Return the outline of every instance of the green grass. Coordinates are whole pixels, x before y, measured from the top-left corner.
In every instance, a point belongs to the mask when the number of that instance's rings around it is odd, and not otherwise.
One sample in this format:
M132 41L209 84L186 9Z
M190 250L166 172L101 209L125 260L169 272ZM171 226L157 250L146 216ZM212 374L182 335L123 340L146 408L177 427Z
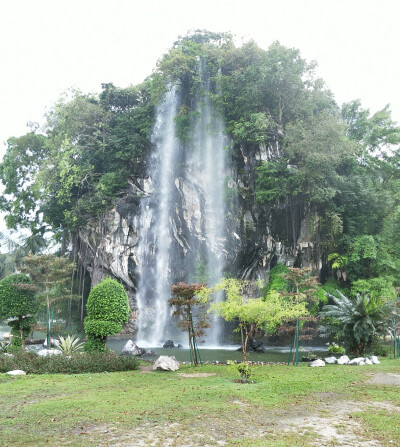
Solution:
M226 366L205 366L194 369L186 366L173 373L133 371L114 373L68 375L29 375L14 378L0 373L0 446L60 446L69 445L75 447L92 445L96 446L137 445L141 438L145 445L163 445L167 437L174 445L216 445L219 440L230 446L309 446L316 435L310 429L302 434L299 425L284 433L282 421L304 414L316 414L323 417L330 417L323 405L327 398L337 401L368 402L385 402L398 407L400 403L399 387L370 385L367 380L372 373L399 373L400 361L385 360L381 365L359 367L328 365L324 368L292 367L277 365L254 367L254 384L235 383L236 373ZM400 445L400 411L368 408L366 412L359 412L354 416L364 429L360 435L367 439L380 439L383 445ZM181 373L210 373L208 377L182 377Z

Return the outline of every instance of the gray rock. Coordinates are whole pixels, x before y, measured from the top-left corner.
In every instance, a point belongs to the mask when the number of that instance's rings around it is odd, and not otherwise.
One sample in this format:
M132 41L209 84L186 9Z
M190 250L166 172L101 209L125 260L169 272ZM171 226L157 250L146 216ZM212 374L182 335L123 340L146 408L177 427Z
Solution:
M163 344L163 348L175 348L175 346L173 340L168 340Z
M137 345L131 340L129 340L125 345L123 348L122 353L122 354L127 355L133 355L140 356L144 354L145 354L146 350L142 348L141 348Z
M155 362L153 366L153 370L174 371L175 371L179 369L179 363L174 356L160 356Z
M159 355L155 352L156 351L148 350L143 354L143 356L154 357Z
M371 365L373 364L371 360L369 358L365 358L364 361L365 365Z
M350 360L348 356L346 355L341 356L338 360L337 358L337 363L340 365L344 365L349 363Z
M361 366L365 365L365 359L362 357L358 358L355 358L348 362L349 365L356 365Z
M369 358L373 365L374 364L379 364L381 363L378 358L377 356L372 356Z
M323 367L325 366L325 362L323 360L319 359L316 360L309 363L310 368L311 367Z
M183 348L182 344L178 344L177 348L179 349L183 349Z
M59 355L63 352L57 349L41 349L41 350L36 353L40 356L43 357L54 355Z
M329 364L335 364L337 361L336 357L332 357L334 356L325 358L325 362Z
M6 372L6 374L14 376L21 375L26 375L26 372L22 370L14 370Z

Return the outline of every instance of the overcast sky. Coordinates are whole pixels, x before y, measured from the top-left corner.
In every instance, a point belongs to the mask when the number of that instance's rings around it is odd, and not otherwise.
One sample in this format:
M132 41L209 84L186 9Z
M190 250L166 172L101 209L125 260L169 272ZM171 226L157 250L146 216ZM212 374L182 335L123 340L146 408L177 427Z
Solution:
M400 78L399 46L400 0L392 0L191 0L0 0L0 155L4 150L4 142L11 136L19 136L27 131L26 122L43 122L43 115L66 89L74 87L86 92L99 92L102 83L111 82L121 87L139 83L151 73L157 61L179 36L195 29L234 33L238 42L253 39L265 50L276 39L286 46L298 48L305 59L316 60L319 66L318 73L333 92L338 103L360 98L364 106L373 112L390 103L395 121L400 121Z

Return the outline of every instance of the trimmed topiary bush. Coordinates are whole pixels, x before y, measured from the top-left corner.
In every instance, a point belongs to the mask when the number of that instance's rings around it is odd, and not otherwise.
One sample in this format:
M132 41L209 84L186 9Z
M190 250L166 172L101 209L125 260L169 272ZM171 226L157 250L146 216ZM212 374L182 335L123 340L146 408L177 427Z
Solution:
M128 322L130 312L128 298L124 288L118 281L107 278L92 289L89 295L86 307L87 311L87 316L84 322L84 327L89 341L85 344L84 349L87 352L99 351L101 352L105 350L107 336L115 334L122 330L122 323Z
M26 339L29 335L32 329L32 325L36 322L36 315L38 308L38 303L35 297L34 287L30 278L24 274L19 273L8 275L0 281L0 318L16 318L7 324L11 327L12 341L12 348L17 349L20 347L24 348Z

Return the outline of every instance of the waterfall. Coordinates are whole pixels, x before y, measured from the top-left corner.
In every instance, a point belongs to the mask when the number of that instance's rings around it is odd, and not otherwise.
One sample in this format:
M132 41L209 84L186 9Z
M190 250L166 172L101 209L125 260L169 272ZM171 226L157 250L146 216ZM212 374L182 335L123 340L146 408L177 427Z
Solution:
M158 108L156 122L152 136L152 143L155 148L150 161L149 174L155 190L152 196L141 201L141 209L139 225L140 236L138 246L139 278L137 296L137 302L139 315L138 340L145 341L154 346L160 343L164 336L169 311L170 257L171 240L170 229L170 216L173 203L174 183L175 178L174 169L176 165L179 148L179 142L175 135L174 119L178 109L178 90L176 86L169 90L164 101Z
M225 213L224 188L226 173L226 147L228 142L224 132L224 124L221 116L217 110L212 107L208 93L210 89L210 82L205 70L201 67L200 72L204 77L203 81L206 93L197 98L197 113L199 117L193 131L193 140L194 146L192 164L200 169L195 169L193 175L201 187L205 203L203 237L206 245L205 256L208 286L213 286L222 278L224 269L225 227L224 217ZM206 343L215 346L220 344L223 326L222 318L213 318L206 337ZM215 299L218 303L222 298L222 294L218 294Z
M172 87L167 93L163 102L157 109L155 126L152 135L153 152L150 160L148 173L154 188L154 193L140 199L139 240L137 249L138 269L138 279L137 301L139 318L138 325L138 344L156 346L176 332L176 322L170 324L169 312L170 284L180 281L190 282L197 281L196 270L200 260L205 262L205 279L209 286L213 285L223 276L225 255L224 192L227 138L224 133L224 126L222 118L212 105L209 97L210 85L209 77L204 67L200 65L199 74L203 88L199 88L192 100L192 119L188 141L183 145L175 135L175 119L179 110L182 92L180 86ZM221 319L214 319L205 341L210 345L220 344L222 328Z

